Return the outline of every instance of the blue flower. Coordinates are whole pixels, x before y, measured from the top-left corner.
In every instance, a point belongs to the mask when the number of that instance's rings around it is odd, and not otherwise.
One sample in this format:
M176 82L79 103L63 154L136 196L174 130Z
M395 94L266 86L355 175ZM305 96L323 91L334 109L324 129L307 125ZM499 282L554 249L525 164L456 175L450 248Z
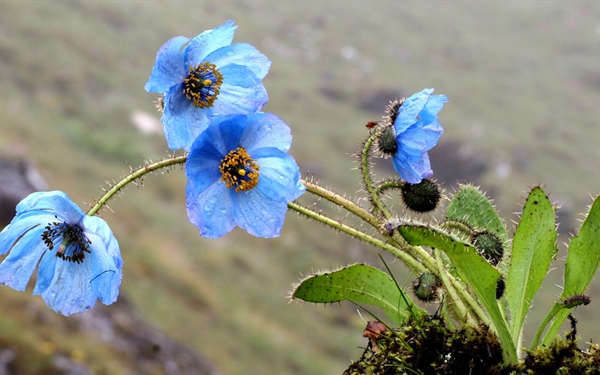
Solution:
M443 133L443 129L439 122L437 115L442 108L444 103L448 101L445 95L438 95L432 96L433 89L426 89L411 96L405 100L397 110L397 115L393 121L397 147L393 159L394 168L401 178L412 184L420 183L422 179L431 177L433 173L427 152L436 145L440 137Z
M247 115L217 116L193 144L186 163L186 175L188 179L186 192L188 216L192 224L198 227L203 237L218 238L229 232L237 225L252 235L263 237L275 237L280 234L287 209L287 203L299 197L306 189L300 180L299 169L293 157L285 153L290 149L292 137L289 126L275 115L266 113L258 113Z
M24 291L34 269L38 266L37 282L33 291L33 295L41 295L48 306L58 313L65 315L82 312L94 306L96 299L107 305L116 301L122 277L122 261L118 243L105 221L97 217L86 216L62 191L32 193L17 205L15 218L0 234L0 254L10 253L0 265L0 283L19 291Z
M194 141L201 132L205 130L212 116L232 114L248 114L260 111L267 102L268 97L262 82L270 67L271 61L252 46L244 43L231 44L237 26L233 26L234 21L230 20L215 29L205 31L191 40L181 36L171 39L160 48L150 77L145 86L146 91L164 94L162 122L169 147L174 150L182 148L188 151Z

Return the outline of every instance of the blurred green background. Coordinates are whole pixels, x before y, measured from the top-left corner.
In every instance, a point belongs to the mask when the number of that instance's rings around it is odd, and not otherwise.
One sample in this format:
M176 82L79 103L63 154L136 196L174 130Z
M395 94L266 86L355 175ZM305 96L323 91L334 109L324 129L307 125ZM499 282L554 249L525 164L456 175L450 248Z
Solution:
M328 186L351 197L361 197L355 159L351 157L367 134L364 123L381 119L386 102L431 86L451 100L439 115L446 132L432 155L432 167L450 193L457 182L474 181L493 197L512 234L526 190L541 182L552 200L560 204L561 252L527 320L526 340L531 339L539 321L559 295L565 252L565 244L600 187L597 167L600 163L600 68L600 4L591 2L315 1L95 1L85 2L51 1L0 2L0 154L31 159L52 189L63 190L83 207L100 196L104 180L117 180L132 167L167 155L163 133L142 134L133 124L158 125L153 95L143 91L160 45L176 35L192 37L231 18L239 25L234 42L250 42L273 61L271 71L264 81L271 99L264 110L278 114L292 127L294 142L291 152L302 169ZM185 209L185 177L178 169L164 175L148 176L143 189L130 188L101 213L119 240L125 263L121 292L145 322L210 360L224 374L303 374L340 373L362 353L364 324L353 305L318 306L289 302L287 296L293 282L312 271L365 260L381 267L374 250L290 212L280 238L269 240L255 239L239 229L219 240L204 240L187 220ZM70 326L69 319L44 308L41 299L3 287L0 291L0 348L15 354L5 367L13 373L61 373L54 359L61 354L93 373L136 373L138 358L125 355L110 340ZM596 279L589 289L593 304L576 310L583 347L588 340L600 341L600 325L594 311L600 284ZM401 280L411 280L398 262L390 264ZM390 160L377 161L380 172L390 172Z

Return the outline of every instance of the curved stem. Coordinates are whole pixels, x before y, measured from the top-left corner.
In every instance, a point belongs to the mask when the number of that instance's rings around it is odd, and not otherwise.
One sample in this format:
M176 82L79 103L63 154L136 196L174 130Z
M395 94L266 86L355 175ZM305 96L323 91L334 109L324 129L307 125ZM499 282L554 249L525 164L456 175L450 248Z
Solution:
M391 219L392 216L383 203L380 199L377 189L374 188L372 180L370 175L369 158L371 148L373 145L373 143L381 133L381 131L373 134L368 138L364 145L361 155L361 167L363 176L363 180L366 188L371 197L371 202L373 206L374 210L378 211L387 219Z
M563 306L561 303L555 303L554 305L540 324L531 344L530 350L534 350L539 344L542 335L546 327L555 317L558 313L562 310Z
M127 185L142 177L147 174L163 168L173 166L179 164L184 164L187 158L187 154L183 156L175 156L165 160L158 162L145 165L145 166L133 171L117 183L102 196L92 208L88 211L86 215L91 216L95 215L107 202L110 199L117 193Z
M346 209L377 229L380 225L379 220L374 216L353 202L331 191L321 187L314 183L304 180L301 181L305 186L308 192L323 198Z
M410 270L416 273L422 273L427 271L427 268L408 254L401 251L397 248L385 242L328 217L313 211L294 202L289 202L287 207L303 215L354 237L388 252L404 262Z

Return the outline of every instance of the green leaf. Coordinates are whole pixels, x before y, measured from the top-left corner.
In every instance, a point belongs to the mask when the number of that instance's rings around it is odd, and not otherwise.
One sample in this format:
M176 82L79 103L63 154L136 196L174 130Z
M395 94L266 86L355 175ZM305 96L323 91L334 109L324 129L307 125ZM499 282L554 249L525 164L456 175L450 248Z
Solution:
M564 280L564 288L561 297L562 300L574 296L583 294L597 271L600 263L600 196L594 202L582 227L578 235L573 238L569 246L565 269ZM560 311L553 321L542 343L547 345L555 337L562 324L572 309L568 308Z
M497 235L506 244L508 240L508 235L505 225L490 201L479 189L471 185L462 185L457 193L453 196L446 215L447 220L452 221L457 221L465 224L474 229L481 230L486 230Z
M492 266L470 245L440 230L420 225L402 225L398 229L401 234L411 245L420 246L427 246L444 251L448 256L455 267L460 278L472 288L487 311L491 320L495 327L501 340L505 358L510 363L516 363L517 356L515 347L496 300L496 287L498 280L501 276L499 271Z
M565 269L563 299L576 295L582 294L586 289L598 269L600 262L600 198L596 198L584 223L578 235L573 238L569 246Z
M298 298L308 302L323 303L333 303L347 300L372 305L381 308L394 324L400 326L411 316L411 312L415 315L427 315L427 312L414 305L409 298L396 284L389 275L378 269L364 264L355 264L335 271L316 274L306 278L296 285L292 293L292 299Z
M506 295L511 311L511 333L514 341L520 346L523 324L532 301L548 271L551 263L557 253L556 241L557 233L553 206L541 188L535 187L530 193L525 203L519 224L514 235L511 261L506 284Z

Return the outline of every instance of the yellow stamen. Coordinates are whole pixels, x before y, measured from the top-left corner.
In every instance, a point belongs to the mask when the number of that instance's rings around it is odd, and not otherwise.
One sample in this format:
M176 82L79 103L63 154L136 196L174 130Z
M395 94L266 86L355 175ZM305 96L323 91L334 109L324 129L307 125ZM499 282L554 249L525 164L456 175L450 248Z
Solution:
M247 191L257 186L258 182L259 174L258 172L260 168L252 159L244 148L238 146L238 148L229 152L221 161L219 169L222 174L221 180L224 181L228 188L235 188L236 192L243 191Z

